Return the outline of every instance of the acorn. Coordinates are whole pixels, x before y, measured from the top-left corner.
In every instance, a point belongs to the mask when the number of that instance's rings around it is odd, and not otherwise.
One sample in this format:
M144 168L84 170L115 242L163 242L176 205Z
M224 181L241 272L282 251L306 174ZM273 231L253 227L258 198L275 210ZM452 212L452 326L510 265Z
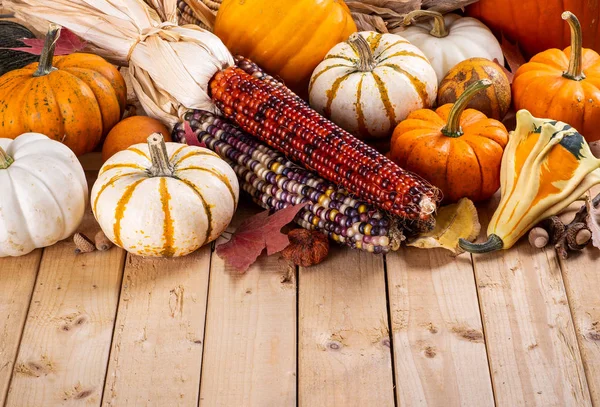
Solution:
M76 254L93 252L96 248L95 243L84 234L82 233L77 233L72 237L76 247L75 252Z

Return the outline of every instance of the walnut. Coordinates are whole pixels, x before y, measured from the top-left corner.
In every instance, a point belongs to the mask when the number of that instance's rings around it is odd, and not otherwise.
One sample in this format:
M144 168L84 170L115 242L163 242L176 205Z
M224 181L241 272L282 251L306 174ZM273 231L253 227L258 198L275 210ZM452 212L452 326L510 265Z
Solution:
M327 257L329 250L329 241L326 235L318 231L311 231L304 229L294 229L288 233L290 244L282 252L283 257L297 265L304 267L309 267L320 263Z

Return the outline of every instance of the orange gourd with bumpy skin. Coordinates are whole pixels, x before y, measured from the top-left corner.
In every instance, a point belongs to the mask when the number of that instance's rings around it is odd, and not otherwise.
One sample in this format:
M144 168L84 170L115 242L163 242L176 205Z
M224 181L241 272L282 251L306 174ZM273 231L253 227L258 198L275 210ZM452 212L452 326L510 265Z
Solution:
M120 120L126 103L126 87L124 79L115 67L97 55L79 53L54 58L54 44L60 32L60 28L54 25L48 33L43 51L39 63L31 64L22 69L11 71L0 78L0 132L3 137L14 138L23 133L30 132L42 133L55 140L63 142L78 156L92 151L113 126Z
M283 79L287 86L302 96L306 96L310 77L313 71L332 47L345 40L357 30L349 10L343 0L279 0L275 1L255 0L224 0L219 9L216 19L214 31L233 54L240 54L252 60L268 72Z
M455 104L446 104L435 111L424 109L418 110L409 115L407 119L398 125L392 137L390 156L398 165L423 177L442 190L446 201L453 202L465 197L475 201L485 200L493 195L500 187L500 167L504 148L508 140L508 133L503 124L496 120L487 118L483 113L473 109L464 109L471 98L479 91L490 86L492 81L485 79L473 84L461 95Z
M513 98L515 109L526 109L533 115L537 117L547 117L564 122L578 129L588 142L600 140L600 55L593 50L582 48L582 34L580 24L576 16L569 12L564 12L562 18L568 21L572 31L572 45L564 50L552 49L539 53L517 70L513 82Z

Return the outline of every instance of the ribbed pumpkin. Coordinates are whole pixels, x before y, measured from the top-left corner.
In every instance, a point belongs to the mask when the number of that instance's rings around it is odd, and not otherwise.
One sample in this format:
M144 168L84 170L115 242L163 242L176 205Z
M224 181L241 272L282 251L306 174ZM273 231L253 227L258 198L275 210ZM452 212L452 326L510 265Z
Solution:
M0 21L0 76L12 70L21 68L33 62L38 60L38 56L28 53L5 48L11 48L22 47L25 45L19 40L26 38L35 38L34 34L28 29L21 25L11 21Z
M357 29L349 10L343 0L279 0L275 1L261 0L224 0L220 7L215 21L214 32L222 40L232 53L242 55L252 60L268 72L283 79L287 86L302 96L306 96L309 78L315 68L333 46L346 39Z
M473 109L465 109L472 96L481 90L491 85L491 81L484 79L473 84L461 95L455 104L446 104L435 111L424 109L413 112L406 120L399 124L393 134L390 155L392 159L404 168L420 175L441 189L447 202L453 202L465 197L475 201L485 200L493 195L500 187L500 169L503 151L508 141L508 133L503 124L496 120L487 118L484 114Z
M518 43L528 57L550 48L558 48L563 49L569 45L569 29L565 27L560 18L560 14L565 10L569 10L582 18L582 22L584 37L584 46L600 51L600 0L480 0L467 8L467 14L479 19L499 35L503 33L508 39Z
M309 89L310 103L313 108L352 134L364 139L389 137L398 123L415 110L432 106L435 101L437 89L437 80L435 72L427 59L421 51L401 36L390 34L381 34L374 32L353 33L349 40L335 46L327 55L322 63L318 65L312 76Z
M48 33L43 51L39 63L31 64L24 68L12 71L0 77L0 132L3 137L14 138L25 132L37 132L64 143L78 156L91 151L97 146L101 139L120 119L126 103L126 87L124 79L115 67L100 57L89 54L80 53L59 57L53 57L55 42L60 33L60 28L54 25Z
M558 49L552 49L539 53L517 70L513 82L513 99L516 110L525 109L537 117L545 117L564 122L578 129L588 142L600 140L600 55L593 50L582 48L582 36L580 24L575 15L569 12L564 12L562 18L568 22L572 32L572 46L562 51Z
M470 58L460 63L450 70L441 82L439 86L437 102L439 106L449 103L455 103L460 95L471 85L476 82L483 79L489 79L493 85L475 94L475 95L466 107L478 110L487 116L498 120L502 120L510 107L511 101L511 92L510 81L500 66L496 63L484 58Z
M238 181L232 168L216 154L208 149L176 143L165 143L161 134L155 133L148 138L148 143L135 145L114 155L102 166L97 180L92 189L91 198L92 210L106 236L117 245L134 254L151 257L166 257L183 256L214 240L225 230L235 211L239 196Z

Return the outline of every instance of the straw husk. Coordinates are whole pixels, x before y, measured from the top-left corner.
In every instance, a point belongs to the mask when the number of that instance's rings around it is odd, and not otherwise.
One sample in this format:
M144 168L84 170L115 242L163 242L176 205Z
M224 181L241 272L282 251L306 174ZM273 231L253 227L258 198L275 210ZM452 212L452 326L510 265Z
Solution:
M188 109L202 109L216 112L216 108L208 95L208 82L218 71L234 64L233 58L222 42L212 33L193 25L177 26L177 0L148 0L151 6L140 0L52 0L11 0L5 5L23 17L36 16L66 27L90 43L94 47L94 52L119 65L128 66L131 82L137 96L148 115L174 126Z

